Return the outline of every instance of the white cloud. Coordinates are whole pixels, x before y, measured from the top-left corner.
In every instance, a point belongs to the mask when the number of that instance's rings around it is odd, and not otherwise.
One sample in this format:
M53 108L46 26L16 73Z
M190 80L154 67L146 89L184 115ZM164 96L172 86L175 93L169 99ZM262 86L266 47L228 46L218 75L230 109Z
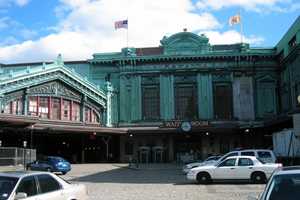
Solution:
M32 0L0 0L0 7L8 7L12 5L16 5L21 7L26 5Z
M212 44L229 44L240 43L241 41L241 34L238 32L234 30L230 30L230 31L223 32L211 31L205 31L200 33L204 33L209 39L209 42ZM253 45L261 45L264 40L264 38L263 37L251 36L247 37L243 35L243 42L249 43Z
M17 44L0 47L0 62L12 63L21 62L47 61L54 59L61 52L65 60L76 60L87 59L91 57L93 53L120 51L122 47L126 47L126 37L127 31L124 29L114 30L114 21L128 18L129 22L129 46L140 47L158 46L160 41L164 35L170 35L181 31L186 28L190 31L194 31L205 32L210 37L212 43L220 43L220 41L233 42L238 42L239 35L235 32L230 32L218 33L217 29L222 27L217 19L211 14L206 12L198 13L195 12L195 7L190 0L168 0L160 1L138 0L132 0L128 1L120 0L62 0L56 11L58 12L60 21L55 28L55 32L47 36L34 40L28 40ZM251 43L258 43L263 40L260 38L250 37L245 39ZM25 32L30 35L35 34L34 32Z
M63 6L67 12L65 18L60 21L56 28L57 32L34 41L28 41L18 44L0 48L0 62L20 62L44 60L54 59L58 53L62 53L64 58L68 60L77 60L90 58L93 53L99 52L120 51L122 47L126 47L126 30L122 29L118 30L114 30L114 21L128 18L129 22L129 45L137 47L148 46L158 46L160 40L164 35L181 31L185 28L189 30L205 30L218 28L220 24L214 16L208 13L196 14L193 5L189 0L177 0L176 4L173 0L158 1L138 0L130 0L129 2L122 0L103 0L99 1L93 0L61 0Z
M199 9L209 9L218 10L229 7L233 7L233 6L238 7L245 8L243 9L259 12L264 12L275 11L279 12L296 11L292 9L294 8L295 0L225 0L199 0L196 4Z

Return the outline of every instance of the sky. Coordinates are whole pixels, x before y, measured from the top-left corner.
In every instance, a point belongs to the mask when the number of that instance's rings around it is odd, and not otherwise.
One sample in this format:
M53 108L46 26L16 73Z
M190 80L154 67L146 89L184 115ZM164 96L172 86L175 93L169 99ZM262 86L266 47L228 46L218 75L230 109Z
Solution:
M150 47L159 46L161 38L183 31L184 28L196 34L205 34L209 39L210 44L233 44L241 41L240 25L229 26L228 20L230 16L234 16L240 12L243 29L242 33L243 41L249 43L251 47L274 47L297 18L300 12L300 0L294 0L0 0L0 63L11 63L30 62L53 61L61 53L64 60L83 60L90 59L94 53L119 52L122 48L127 46L127 33L128 35L128 46L133 47ZM128 19L128 29L114 29L114 21Z

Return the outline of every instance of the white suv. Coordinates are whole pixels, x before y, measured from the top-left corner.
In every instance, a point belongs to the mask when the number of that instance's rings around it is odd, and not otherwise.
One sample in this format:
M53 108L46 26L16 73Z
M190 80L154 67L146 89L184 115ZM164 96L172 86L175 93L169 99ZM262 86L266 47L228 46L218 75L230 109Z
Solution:
M264 161L266 163L275 163L276 161L276 157L272 150L264 149L246 149L242 150L232 151L226 154L220 158L217 162L220 162L224 160L228 157L233 156L253 156L259 159L260 160Z
M219 163L223 161L227 158L233 156L253 156L266 163L275 163L276 161L276 157L272 150L264 149L245 149L243 150L238 150L229 152L221 157L221 158L215 161L213 161L208 164L203 164L206 165L214 165L215 163Z

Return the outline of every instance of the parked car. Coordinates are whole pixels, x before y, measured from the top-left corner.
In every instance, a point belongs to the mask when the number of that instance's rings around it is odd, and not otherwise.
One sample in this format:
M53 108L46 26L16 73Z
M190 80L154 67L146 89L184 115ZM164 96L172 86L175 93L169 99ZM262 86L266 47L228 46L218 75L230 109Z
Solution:
M235 150L227 153L217 160L213 161L212 161L204 165L213 165L221 162L227 158L233 156L254 156L260 160L261 160L267 163L275 163L277 159L272 150L264 149L246 149L242 150Z
M28 164L26 165L27 170L47 171L50 172L60 172L63 174L65 174L71 170L71 166L69 162L64 159L60 157L50 156L49 156L42 160L38 160Z
M207 158L203 161L198 161L187 164L183 166L183 171L186 175L188 173L190 169L200 166L206 165L210 165L211 163L214 164L215 162L216 161L222 157L220 156L211 156Z
M292 167L286 167L275 171L269 180L267 185L266 185L265 189L262 193L259 198L252 197L248 197L249 200L298 200L300 196L300 166L294 166Z
M233 156L227 158L221 162L217 163L214 165L199 166L190 170L187 175L187 179L200 182L198 183L208 183L212 181L225 180L250 180L255 183L264 183L271 175L275 169L282 167L282 164L274 163L265 163L261 161L255 157L251 156Z
M58 200L66 200L75 199L86 200L88 199L87 188L82 184L71 184L59 177L54 174L47 172L21 172L14 172L0 173L0 200L15 200L19 199L28 200L36 200L34 199L43 200L55 199Z

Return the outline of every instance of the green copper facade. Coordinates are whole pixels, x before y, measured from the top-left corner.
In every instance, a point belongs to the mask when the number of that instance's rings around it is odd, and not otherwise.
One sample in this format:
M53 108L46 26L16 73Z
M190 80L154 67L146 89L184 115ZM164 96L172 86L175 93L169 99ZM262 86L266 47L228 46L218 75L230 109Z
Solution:
M136 48L123 48L120 52L108 53L95 53L92 59L84 61L63 62L61 56L53 63L32 63L0 65L0 104L2 111L15 93L21 91L24 102L24 115L28 110L27 105L26 89L54 81L59 81L81 97L80 104L98 107L101 114L101 125L114 128L128 128L128 133L157 133L158 135L152 135L149 140L137 139L134 148L141 148L146 151L148 146L157 147L164 146L164 150L168 152L168 160L174 160L174 154L170 151L176 151L176 140L180 145L179 139L171 135L163 136L164 133L171 133L164 123L169 121L209 123L209 127L201 126L196 129L192 128L192 132L197 134L216 131L216 134L224 129L232 134L239 133L245 129L252 128L263 134L262 129L267 128L267 123L271 121L276 126L277 120L283 116L288 118L289 114L299 112L299 103L296 99L300 94L300 19L299 17L277 45L272 48L252 48L246 43L227 45L212 45L206 36L184 31L167 37L163 37L158 47ZM121 160L125 160L124 146L130 139L120 138ZM228 143L226 138L216 136L215 140L220 142L219 153L223 147L220 143ZM234 147L236 142L242 141L238 135L234 141L230 141L229 149ZM204 138L198 143L203 146L208 145L209 141ZM171 127L174 133L179 130ZM204 154L209 152L203 149ZM82 110L82 119L84 114Z

